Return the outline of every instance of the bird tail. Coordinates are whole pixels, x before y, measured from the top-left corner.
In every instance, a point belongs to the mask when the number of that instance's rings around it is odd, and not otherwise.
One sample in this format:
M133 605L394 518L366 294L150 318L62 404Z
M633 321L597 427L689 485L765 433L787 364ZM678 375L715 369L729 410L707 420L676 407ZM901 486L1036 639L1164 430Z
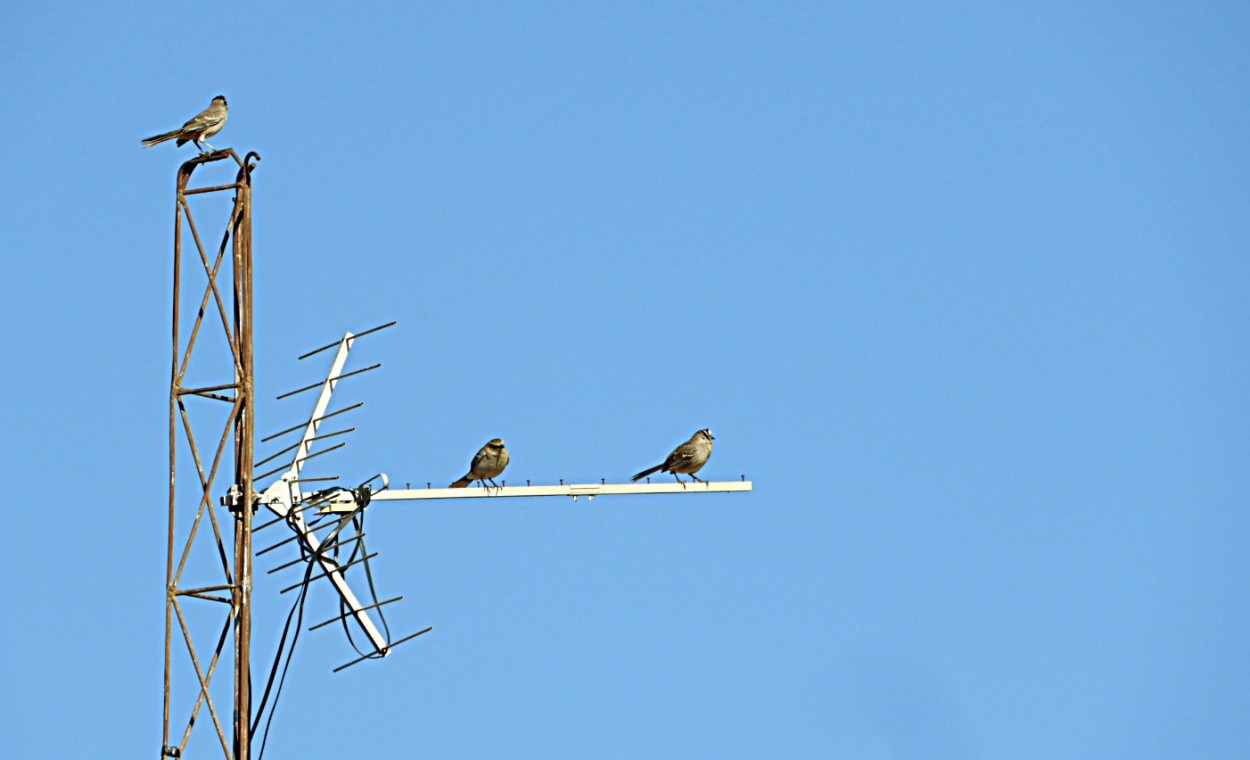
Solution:
M146 148L151 147L179 136L179 130L175 130L170 132L165 133L146 138L141 141L143 146Z
M450 485L449 488L463 488L467 487L471 484L472 480L469 474L460 479Z
M656 472L662 469L663 465L661 464L638 473L631 478L631 482L635 482Z

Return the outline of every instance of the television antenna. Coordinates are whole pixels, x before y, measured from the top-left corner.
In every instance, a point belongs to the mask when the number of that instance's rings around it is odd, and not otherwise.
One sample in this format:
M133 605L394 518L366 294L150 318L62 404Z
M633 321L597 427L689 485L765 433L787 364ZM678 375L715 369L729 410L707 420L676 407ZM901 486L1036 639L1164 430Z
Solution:
M301 556L273 570L304 565L305 579L283 591L306 590L310 582L326 578L340 597L343 614L310 627L312 631L337 621L352 622L373 648L335 669L335 673L365 660L384 657L397 646L432 630L432 626L395 640L372 619L383 607L403 597L365 604L347 581L346 571L359 564L368 569L369 553L341 563L338 550L349 545L363 547L363 523L356 521L370 505L386 502L423 502L431 499L560 496L592 500L601 495L684 494L752 491L751 481L679 483L596 483L465 488L391 489L388 476L381 473L355 487L312 488L313 483L338 479L305 475L307 461L343 447L336 438L352 430L321 432L322 422L359 407L360 403L330 412L330 403L339 381L380 367L343 371L355 340L390 327L394 322L344 337L304 355L302 359L336 348L326 379L279 397L320 390L307 420L263 440L268 441L302 430L297 443L260 462L254 462L255 422L252 302L252 173L261 156L251 151L241 160L232 148L199 155L180 166L176 181L172 320L173 340L169 419L170 465L167 544L164 720L161 758L183 758L200 714L206 711L227 760L249 760L259 715L253 711L251 673L251 625L253 574L253 533L283 523L295 534L256 554L295 544ZM233 191L221 243L212 254L206 247L190 202ZM173 657L180 637L194 678L186 703L177 706L187 720L179 735L175 735ZM214 700L213 681L228 640L233 642L233 709L228 722ZM187 187L197 167L233 158L239 169L233 182L194 188ZM221 626L196 624L187 607L191 599L213 602L227 607ZM199 292L185 286L192 279L204 285L190 330L183 331L183 300ZM228 550L214 495L225 492L219 500L233 519L232 552ZM193 584L183 579L192 565L220 574L215 582ZM191 384L191 371L212 364L218 380ZM256 477L255 468L290 453L290 463ZM187 477L178 480L180 462L193 466L192 499L185 496ZM227 248L230 255L229 310L221 283ZM217 321L226 345L206 346L200 332L215 333ZM252 520L262 505L276 517L258 526ZM235 471L228 487L217 485L228 461ZM184 226L198 257L184 256ZM201 456L200 441L217 441L209 457ZM258 491L254 483L275 474L276 478ZM349 524L358 526L356 536L342 535ZM206 428L214 437L196 436Z

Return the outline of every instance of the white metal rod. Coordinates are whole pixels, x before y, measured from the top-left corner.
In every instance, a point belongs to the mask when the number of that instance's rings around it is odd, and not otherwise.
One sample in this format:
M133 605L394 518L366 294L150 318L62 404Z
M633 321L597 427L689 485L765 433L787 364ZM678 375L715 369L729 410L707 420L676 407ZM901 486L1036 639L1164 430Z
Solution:
M297 478L302 466L302 460L307 457L312 439L316 436L318 428L324 416L337 382L334 378L341 374L351 347L351 342L354 337L349 331L340 342L339 348L327 378L320 392L319 397L292 462L293 473Z
M263 500L276 515L287 517L294 504L301 502L303 498L299 477L303 461L317 455L309 453L321 422L329 416L326 412L337 382L337 377L341 374L355 336L348 331L339 343L335 358L298 446L288 472L266 490ZM388 644L369 616L367 609L353 593L337 564L330 558L319 554L320 540L309 528L301 511L290 516L290 525L297 534L301 535L307 548L317 557L317 561L377 651L387 651ZM287 491L286 495L281 493L284 486Z
M589 498L607 494L640 494L744 492L753 491L752 481L724 481L726 482L686 483L684 487L679 483L597 484L542 485L538 486L510 486L499 488L472 487L459 489L442 488L434 489L390 489L372 493L370 502L439 499L488 498L498 497L585 496ZM319 511L323 513L349 512L354 508L350 503L342 504L329 503Z
M321 541L306 525L302 514L296 514L290 518L296 524L291 526L304 537L304 543L315 556L317 562L339 594L346 603L356 620L378 652L386 648L386 638L374 623L365 608L351 591L351 586L347 585L347 581L335 561L320 553ZM271 505L270 509L281 515L282 511Z

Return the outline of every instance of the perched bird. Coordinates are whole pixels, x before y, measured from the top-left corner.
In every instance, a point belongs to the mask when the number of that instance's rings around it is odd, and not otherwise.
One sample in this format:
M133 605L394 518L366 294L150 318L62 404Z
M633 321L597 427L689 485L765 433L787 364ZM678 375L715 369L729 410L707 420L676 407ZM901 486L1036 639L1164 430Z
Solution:
M698 431L686 442L674 449L663 463L640 472L632 477L630 481L637 481L658 471L671 472L678 482L684 483L677 473L689 474L693 480L706 483L695 475L708 461L712 452L714 438L710 429L703 429Z
M227 120L227 103L224 95L214 97L209 107L185 123L181 128L165 133L142 139L142 145L147 148L172 139L177 139L176 145L180 147L188 141L193 142L204 153L204 149L200 144L202 140L211 150L216 151L214 147L206 142L207 138L214 136L223 128Z
M480 481L484 487L486 481L499 488L493 479L502 473L510 461L510 456L503 440L497 438L489 441L477 452L472 461L469 472L463 477L450 485L449 488L463 488L468 486L474 481Z

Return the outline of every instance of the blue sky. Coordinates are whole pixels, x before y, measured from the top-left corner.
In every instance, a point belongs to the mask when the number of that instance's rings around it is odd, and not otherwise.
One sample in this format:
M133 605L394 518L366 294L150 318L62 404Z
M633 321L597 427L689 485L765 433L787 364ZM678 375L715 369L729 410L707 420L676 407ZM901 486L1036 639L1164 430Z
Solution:
M469 757L1238 758L1250 755L1248 438L1250 235L1250 11L1238 4L758 3L265 5L16 4L0 9L0 79L5 105L0 221L4 297L3 474L10 490L1 748L8 757L155 756L160 743L173 181L190 148L139 148L139 138L175 127L224 93L232 115L214 144L263 155L255 176L256 336L260 434L298 423L310 400L273 398L326 372L326 357L296 362L305 350L392 319L398 326L357 346L352 365L384 368L339 388L341 403L364 399L348 448L323 458L325 472L355 482L383 470L397 483L451 482L489 437L509 442L511 483L626 479L705 426L718 437L706 478L754 480L754 494L387 504L368 513L379 594L406 596L387 616L396 635L436 626L386 659L330 674L355 654L332 628L302 635L266 756ZM254 643L258 682L289 605L283 575L258 578ZM336 613L328 588L310 596L310 623ZM206 720L195 730L201 757L214 753Z

